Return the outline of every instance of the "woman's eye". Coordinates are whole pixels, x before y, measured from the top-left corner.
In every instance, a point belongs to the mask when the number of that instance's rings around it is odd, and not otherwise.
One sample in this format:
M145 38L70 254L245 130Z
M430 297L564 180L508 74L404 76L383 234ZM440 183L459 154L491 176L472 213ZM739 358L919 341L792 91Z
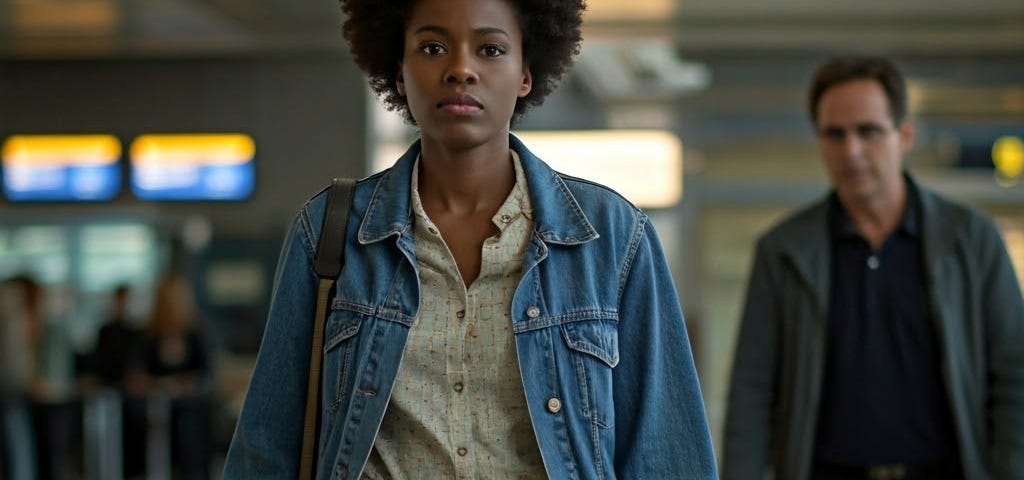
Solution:
M444 48L442 45L435 43L431 43L423 46L421 48L423 52L429 55L436 55L444 53Z
M484 55L490 57L494 57L502 55L504 51L501 47L494 45L488 45L483 47L482 51Z

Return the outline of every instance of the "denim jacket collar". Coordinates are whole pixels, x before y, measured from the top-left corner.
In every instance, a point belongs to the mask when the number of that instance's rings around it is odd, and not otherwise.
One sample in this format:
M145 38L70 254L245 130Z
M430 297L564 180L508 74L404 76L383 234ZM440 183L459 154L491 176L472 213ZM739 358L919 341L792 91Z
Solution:
M586 216L562 179L558 174L529 151L519 139L510 134L510 146L520 157L530 190L531 203L536 207L534 213L535 229L540 238L547 243L570 245L583 244L600 236ZM389 170L384 172L372 195L367 212L359 229L358 238L361 244L375 243L393 235L402 236L412 227L410 197L411 177L415 161L420 152L421 145L418 139Z

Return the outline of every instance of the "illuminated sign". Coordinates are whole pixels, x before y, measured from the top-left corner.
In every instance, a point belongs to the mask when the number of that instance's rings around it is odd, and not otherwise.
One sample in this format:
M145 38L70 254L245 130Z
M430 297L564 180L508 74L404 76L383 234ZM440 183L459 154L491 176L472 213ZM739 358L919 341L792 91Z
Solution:
M130 148L131 170L131 188L136 197L146 200L243 200L252 193L254 186L254 165L255 143L250 136L243 134L148 134L140 136L133 141Z
M514 133L530 150L557 171L597 182L612 188L638 206L644 208L669 208L681 201L683 193L683 144L679 137L668 130L632 130L538 131L519 131ZM376 146L372 166L374 173L390 167L409 147L403 139L401 142L385 142Z
M17 135L9 137L3 144L2 155L3 190L6 197L13 201L98 201L109 200L116 196L120 189L121 176L118 161L121 155L121 144L115 136L96 134L92 135Z
M1024 142L1020 137L1012 136L1004 136L996 140L993 145L992 152L992 158L998 174L1006 181L1015 184L1024 172Z
M661 208L673 206L681 200L683 191L683 146L681 140L671 132L660 130L591 130L587 131L528 131L516 133L530 151L545 161L553 168L564 173L598 182L614 189L638 206L645 208Z

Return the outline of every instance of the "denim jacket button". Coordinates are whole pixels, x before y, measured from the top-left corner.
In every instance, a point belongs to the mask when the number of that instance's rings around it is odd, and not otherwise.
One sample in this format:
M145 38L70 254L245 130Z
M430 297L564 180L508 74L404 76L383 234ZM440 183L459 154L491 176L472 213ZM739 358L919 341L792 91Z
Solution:
M560 400L557 398L550 398L547 403L548 410L552 413L558 413L561 409L562 405Z
M526 313L527 317L531 318L535 318L539 316L540 314L540 310L539 308L535 306L530 306L526 311Z

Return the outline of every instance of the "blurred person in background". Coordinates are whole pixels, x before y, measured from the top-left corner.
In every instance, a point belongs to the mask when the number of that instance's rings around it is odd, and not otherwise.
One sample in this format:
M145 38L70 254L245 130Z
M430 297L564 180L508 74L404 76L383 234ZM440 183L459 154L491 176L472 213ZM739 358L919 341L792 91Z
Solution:
M134 478L144 475L146 467L147 399L147 380L145 364L143 357L143 331L131 324L128 308L131 291L129 285L120 285L111 292L108 319L99 330L94 348L87 360L88 370L82 377L82 391L87 395L99 388L107 388L116 391L120 398L122 424L121 438L123 466L122 471L125 478Z
M336 236L345 243L345 260L325 327L321 381L316 479L494 478L568 478L708 479L717 477L705 412L674 283L650 218L607 187L556 173L509 132L511 123L555 88L579 52L582 0L417 0L411 1L343 0L344 32L356 61L383 102L419 128L419 138L390 169L356 183L348 230ZM293 478L298 474L318 281L312 261L324 216L326 194L311 198L296 218L281 253L266 331L224 471L226 479Z
M0 448L2 448L2 461L0 477L14 479L36 479L34 436L32 432L31 417L27 392L27 386L29 374L29 357L25 295L22 284L12 279L0 282L0 351L0 412Z
M32 473L25 469L24 461L34 463L31 468L39 480L71 478L74 469L72 452L79 425L77 411L72 401L74 392L74 374L72 346L62 323L48 315L46 293L42 285L28 274L21 274L5 281L3 313L5 326L4 388L12 413L8 450L13 453L18 463L13 465L30 478Z
M907 113L906 86L901 72L886 58L844 57L830 60L818 69L810 85L809 110L832 189L825 198L785 219L758 240L735 354L725 429L724 480L760 480L773 473L775 479L1011 480L1024 478L1024 300L999 231L987 217L919 185L905 168L904 159L914 140L914 127Z
M150 395L157 394L170 400L170 423L171 457L176 479L209 479L210 441L210 387L211 375L210 354L194 301L191 286L183 275L172 273L162 278L157 284L152 308L143 340L142 354L145 371L151 380Z
M143 332L131 324L127 308L131 289L126 285L119 285L111 294L108 318L98 332L95 346L89 357L90 372L100 385L114 389L120 392L128 392L139 393L140 374L144 373L144 364L142 358Z

